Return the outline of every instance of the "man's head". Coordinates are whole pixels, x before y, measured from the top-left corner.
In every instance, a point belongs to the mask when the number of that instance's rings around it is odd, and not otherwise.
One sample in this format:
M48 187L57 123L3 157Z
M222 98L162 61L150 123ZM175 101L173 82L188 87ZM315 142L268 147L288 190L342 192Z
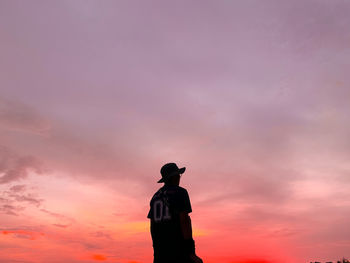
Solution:
M162 183L163 182L166 184L174 184L178 185L179 184L180 176L185 172L186 168L184 167L179 169L177 165L174 163L168 163L164 165L163 165L160 171L161 175L162 175L162 179L159 180L158 183Z

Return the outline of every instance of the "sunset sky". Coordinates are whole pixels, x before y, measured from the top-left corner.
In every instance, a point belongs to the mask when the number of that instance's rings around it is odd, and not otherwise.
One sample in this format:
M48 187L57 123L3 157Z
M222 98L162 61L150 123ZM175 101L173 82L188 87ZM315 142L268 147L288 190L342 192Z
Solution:
M173 162L187 169L180 184L188 190L193 208L191 215L198 255L207 263L304 263L312 261L335 261L350 254L350 0L234 0L192 1L76 0L38 1L0 0L0 263L7 263L152 263L153 253L147 215L151 196L162 185L156 183L160 176L159 170L164 163Z

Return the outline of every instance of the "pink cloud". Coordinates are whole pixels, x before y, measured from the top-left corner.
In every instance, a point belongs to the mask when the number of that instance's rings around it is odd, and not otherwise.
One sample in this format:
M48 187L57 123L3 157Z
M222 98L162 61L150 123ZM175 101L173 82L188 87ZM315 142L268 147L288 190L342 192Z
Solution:
M43 2L20 3L15 1L4 1L0 10L1 49L0 150L0 223L10 229L22 229L26 219L36 226L45 224L45 238L34 240L42 243L44 250L34 250L19 239L16 252L28 255L17 259L24 262L30 258L39 262L82 262L92 255L99 255L125 262L130 260L129 250L131 240L136 262L150 262L152 255L149 233L145 225L149 199L157 187L160 166L169 161L175 161L188 168L181 183L189 190L194 210L192 215L194 227L207 234L197 236L198 248L208 262L239 262L248 259L273 262L283 257L284 262L309 261L316 254L324 259L335 260L348 251L349 177L349 76L348 72L350 7L345 1L321 1L306 2L255 1L209 2L196 3L187 1L143 3L127 3L107 2L102 4L86 1L47 4ZM1 246L13 246L10 238L2 241ZM49 251L55 251L61 257L53 257Z
M17 229L19 230L1 230L1 234L6 235L12 235L12 234L17 238L22 238L27 239L34 240L41 237L45 235L44 233L40 233L32 231Z
M35 157L26 155L21 156L13 152L6 147L0 145L0 159L1 157L0 170L1 175L0 178L0 184L3 184L25 178L28 174L28 170L32 170L37 173L41 173L41 165L39 161Z
M36 111L32 108L22 103L19 103L16 101L5 99L0 97L0 127L13 131L27 132L36 134L41 135L45 135L50 130L50 126L48 121L44 118Z

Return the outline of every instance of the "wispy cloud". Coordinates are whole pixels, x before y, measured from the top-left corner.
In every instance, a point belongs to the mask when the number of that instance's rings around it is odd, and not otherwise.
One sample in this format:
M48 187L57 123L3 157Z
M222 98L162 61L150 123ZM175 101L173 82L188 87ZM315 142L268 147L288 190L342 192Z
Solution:
M20 238L34 240L43 236L44 236L44 233L37 232L28 230L18 229L0 229L2 235L13 235L17 238Z
M0 97L0 128L7 129L13 131L27 132L39 135L45 135L50 129L50 124L39 112L35 110L31 107L17 101L7 99Z
M52 224L55 226L61 228L66 228L70 225L56 224Z
M8 189L1 192L2 196L0 199L0 211L6 214L11 215L18 216L20 212L23 212L26 208L28 206L40 207L44 199L38 198L36 193L31 192L27 192L27 185L15 185L8 188Z
M192 203L194 229L200 229L209 234L197 236L199 247L203 246L209 262L231 262L237 254L238 263L252 257L252 262L263 262L279 252L278 257L289 257L291 262L304 261L320 251L326 259L348 251L349 184L350 114L349 42L350 4L344 0L294 1L202 1L198 3L186 1L163 1L151 4L140 1L136 3L107 2L103 4L77 1L51 3L4 1L0 12L1 47L0 142L0 189L4 189L0 198L0 224L20 225L22 220L32 220L46 225L53 241L45 241L51 249L42 250L37 261L47 262L52 256L48 251L65 251L56 262L79 262L93 260L92 255L102 255L110 259L112 254L123 263L128 262L129 245L121 238L132 239L135 261L151 261L149 227L146 218L149 199L158 186L159 167L166 162L175 161L188 168L180 183L189 190ZM220 260L215 260L216 253L221 255Z
M27 177L29 171L31 170L37 173L42 173L41 165L40 161L34 157L29 155L20 155L15 153L8 148L0 145L0 160L1 158L0 167L0 184L5 184L13 181L17 181L26 177Z
M7 204L0 200L0 211L5 214L10 215L17 216L19 215L18 212L22 211L26 208L22 206L15 206L11 204Z
M72 224L76 222L77 221L73 218L66 215L54 212L51 211L44 208L41 208L40 211L48 215L49 215L57 220L58 220L59 223L52 224L55 225L53 226L64 228L68 227Z
M11 197L18 202L25 202L38 207L41 205L44 200L43 199L39 199L37 198L32 194L21 195L15 194L10 194L9 197Z
M11 187L10 190L10 191L15 192L22 192L26 190L26 185L15 185Z

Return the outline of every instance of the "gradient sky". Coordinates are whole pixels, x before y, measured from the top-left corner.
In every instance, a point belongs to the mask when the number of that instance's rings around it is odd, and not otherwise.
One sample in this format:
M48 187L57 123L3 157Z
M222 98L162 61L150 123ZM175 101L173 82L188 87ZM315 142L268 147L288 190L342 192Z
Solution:
M282 0L192 1L109 1L105 0L37 1L0 0L0 261L6 263L81 263L86 262L151 263L153 253L147 217L150 198L159 187L160 167L168 161L188 168L180 183L189 191L193 209L191 214L198 254L208 263L291 263L317 261L331 261L350 256L350 102L350 0L324 0L286 1Z

